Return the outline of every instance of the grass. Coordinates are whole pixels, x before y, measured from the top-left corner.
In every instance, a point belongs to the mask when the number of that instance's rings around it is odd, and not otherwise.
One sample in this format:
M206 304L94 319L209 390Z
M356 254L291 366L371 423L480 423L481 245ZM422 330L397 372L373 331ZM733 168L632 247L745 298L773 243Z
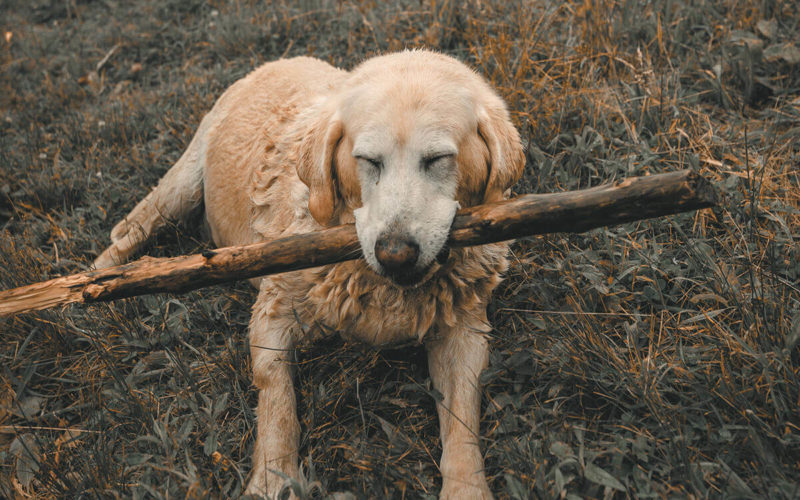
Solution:
M498 498L798 498L800 490L800 126L800 6L789 0L513 2L495 0L378 2L143 0L139 2L8 0L0 10L0 289L82 270L107 242L109 230L181 155L205 111L226 87L260 63L283 56L312 55L348 68L377 53L422 45L462 58L489 79L506 99L528 149L528 166L516 192L547 192L581 188L625 177L690 167L711 179L728 197L720 208L569 235L556 234L519 241L513 247L513 263L490 308L493 352L484 380L482 430L489 482ZM88 307L71 307L0 320L0 495L7 498L219 498L241 496L253 445L255 393L250 383L246 328L254 293L243 282L175 296L149 296ZM440 442L424 353L414 347L381 352L333 341L299 352L297 385L307 497L348 491L365 498L425 498L438 493ZM197 252L205 244L197 221L168 230L147 252L156 256Z

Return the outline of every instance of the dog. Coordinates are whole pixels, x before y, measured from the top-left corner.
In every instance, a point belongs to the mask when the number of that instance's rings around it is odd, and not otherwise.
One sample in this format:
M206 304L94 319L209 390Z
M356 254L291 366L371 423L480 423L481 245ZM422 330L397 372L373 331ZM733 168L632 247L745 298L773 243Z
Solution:
M258 390L257 435L247 493L277 497L286 477L298 477L299 430L290 359L291 350L337 331L344 338L381 346L413 340L426 347L433 386L444 396L437 403L443 452L439 466L443 477L441 499L491 499L479 442L480 393L479 376L488 363L486 306L507 267L507 243L448 250L448 231L458 208L502 200L521 175L525 162L519 135L512 123L505 103L482 77L454 58L423 49L375 56L348 72L313 58L301 57L268 62L231 86L203 119L188 148L157 185L111 232L112 244L94 261L97 269L123 263L167 223L183 219L195 208L204 204L206 224L216 246L240 245L314 231L337 224L354 223L364 259L250 280L259 290L249 327L254 383Z

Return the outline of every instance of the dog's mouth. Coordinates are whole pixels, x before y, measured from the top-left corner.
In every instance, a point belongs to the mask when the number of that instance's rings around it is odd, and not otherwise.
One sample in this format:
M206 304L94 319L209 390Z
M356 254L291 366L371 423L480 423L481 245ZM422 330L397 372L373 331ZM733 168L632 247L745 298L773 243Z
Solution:
M450 247L446 244L442 246L442 247L435 257L434 261L435 260L438 264L443 266L447 261L450 255Z
M402 272L391 272L386 269L382 269L379 274L387 278L393 283L403 288L415 288L427 282L448 260L450 253L450 247L444 244L443 246L432 261L427 266L420 268L414 268L413 270Z

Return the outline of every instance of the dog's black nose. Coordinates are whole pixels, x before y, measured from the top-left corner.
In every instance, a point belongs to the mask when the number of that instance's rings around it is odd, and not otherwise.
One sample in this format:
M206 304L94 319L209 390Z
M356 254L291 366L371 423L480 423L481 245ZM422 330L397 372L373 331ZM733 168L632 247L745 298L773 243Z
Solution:
M410 237L396 234L385 234L378 237L375 247L375 255L378 261L388 273L395 274L412 270L416 264L419 257L419 244Z

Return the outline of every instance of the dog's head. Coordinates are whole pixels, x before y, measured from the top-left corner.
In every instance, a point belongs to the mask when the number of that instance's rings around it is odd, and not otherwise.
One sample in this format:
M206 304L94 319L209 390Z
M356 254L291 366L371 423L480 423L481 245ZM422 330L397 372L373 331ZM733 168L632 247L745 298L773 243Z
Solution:
M521 175L525 160L518 134L511 122L504 103L483 79L455 59L427 51L407 51L370 59L353 71L340 91L325 102L319 118L303 141L298 175L309 187L309 211L321 225L348 221L353 215L365 259L373 270L404 286L417 284L430 275L436 262L447 259L446 239L457 208L503 199L504 193Z

